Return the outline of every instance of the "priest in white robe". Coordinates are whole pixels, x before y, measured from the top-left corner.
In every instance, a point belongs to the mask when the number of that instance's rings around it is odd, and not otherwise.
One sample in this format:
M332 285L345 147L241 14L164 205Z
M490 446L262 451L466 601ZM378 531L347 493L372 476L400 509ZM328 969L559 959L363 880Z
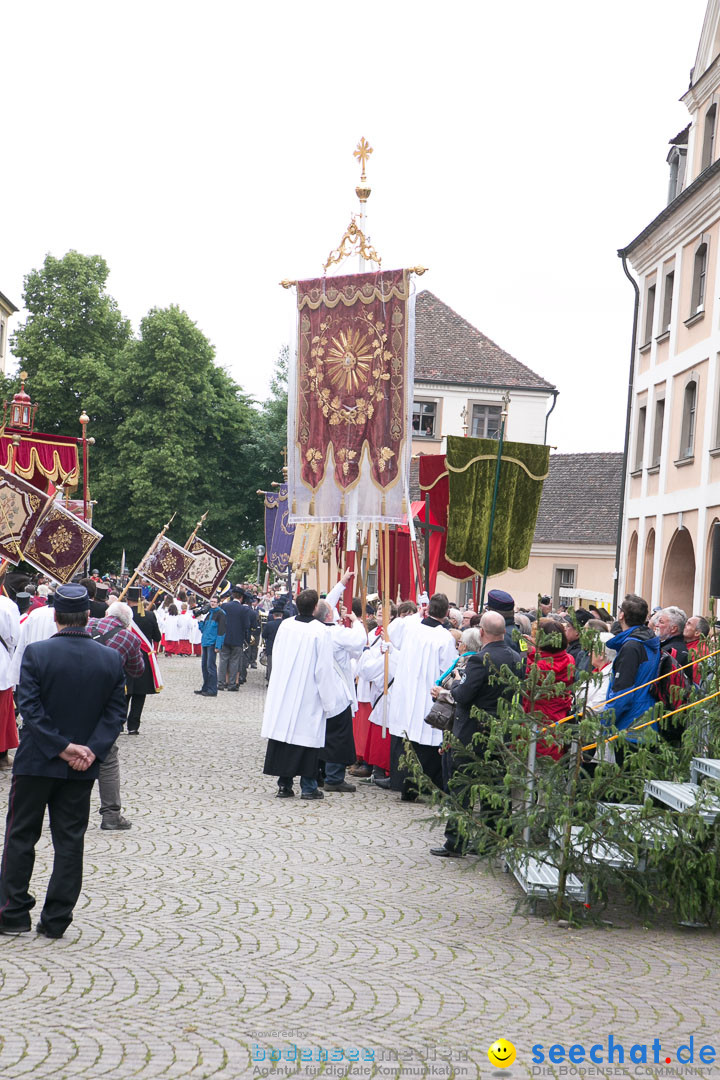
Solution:
M431 689L435 682L457 659L456 641L442 623L447 615L449 604L445 594L436 593L430 598L427 616L419 622L413 621L405 628L401 640L397 667L389 709L389 727L392 738L391 749L391 788L401 791L403 801L416 801L417 789L399 768L405 737L410 740L426 775L438 786L442 788L442 768L438 749L442 740L442 733L423 722L432 707Z
M333 664L333 643L329 630L313 617L319 596L315 590L304 590L296 597L297 615L282 622L274 640L272 673L269 681L261 733L268 741L264 769L264 774L278 776L278 798L288 798L294 796L293 781L295 776L300 776L301 798L311 800L324 798L317 781L320 752L325 745L326 717L332 714L336 700L336 675Z

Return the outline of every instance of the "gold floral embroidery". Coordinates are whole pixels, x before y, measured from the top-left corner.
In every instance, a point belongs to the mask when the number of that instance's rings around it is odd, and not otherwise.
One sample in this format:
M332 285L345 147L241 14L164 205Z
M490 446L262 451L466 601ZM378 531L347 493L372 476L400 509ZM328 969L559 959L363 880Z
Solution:
M390 447L381 447L377 453L377 468L380 473L384 472L388 464L393 457L395 457L395 453Z

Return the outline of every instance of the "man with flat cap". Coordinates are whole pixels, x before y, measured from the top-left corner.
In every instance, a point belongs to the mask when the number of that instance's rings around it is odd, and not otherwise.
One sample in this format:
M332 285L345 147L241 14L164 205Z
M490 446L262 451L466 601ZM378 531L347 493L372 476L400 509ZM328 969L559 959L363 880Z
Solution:
M17 697L23 721L19 747L14 760L3 855L0 865L0 934L13 935L30 931L30 912L36 901L28 891L34 863L34 848L41 834L44 815L47 807L55 860L36 932L50 938L61 938L71 921L82 884L84 838L89 818L91 792L101 761L117 739L125 718L124 675L121 654L94 641L86 630L89 600L86 588L78 585L60 585L55 594L55 621L58 633L47 640L29 644L24 652Z
M515 603L513 597L503 590L494 589L489 591L487 599L487 610L497 612L503 616L506 627L504 640L506 645L521 656L521 652L514 633L516 629L514 618L515 612Z

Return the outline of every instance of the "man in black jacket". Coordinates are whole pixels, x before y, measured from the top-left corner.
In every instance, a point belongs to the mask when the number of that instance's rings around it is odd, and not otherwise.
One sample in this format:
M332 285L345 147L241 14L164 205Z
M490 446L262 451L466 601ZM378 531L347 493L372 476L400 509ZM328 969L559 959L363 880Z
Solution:
M475 707L493 716L497 716L497 709L500 698L508 694L508 689L497 678L503 666L507 666L511 671L519 675L522 669L522 662L517 651L506 643L506 622L502 613L488 610L481 618L479 633L481 648L479 652L469 658L465 667L465 679L459 679L450 691L457 704L452 734L466 746L470 745L475 734L483 730L483 722L471 717L471 709ZM431 849L431 854L441 857L463 857L465 853L462 839L450 821L445 829L445 843L443 847ZM447 789L456 770L451 755L444 755L444 769ZM439 686L432 690L433 698L438 696Z
M658 613L657 622L657 628L661 641L661 652L671 652L680 667L684 665L689 661L687 644L684 638L684 630L687 619L685 612L677 607L671 606L663 609Z
M89 598L84 586L59 586L55 595L55 619L59 631L50 639L29 644L24 652L17 701L24 721L14 761L4 849L0 871L0 933L13 935L30 931L30 912L36 901L28 892L34 861L34 848L41 834L44 815L47 807L54 850L54 863L37 932L47 937L60 938L71 921L82 884L84 838L89 818L91 790L99 770L99 763L114 744L123 726L125 714L124 675L121 654L94 641L86 630Z
M285 605L285 601L281 599L274 602L267 619L262 629L262 636L264 643L267 664L266 669L266 682L269 682L272 669L272 656L275 637L282 621L285 617L284 611Z
M221 606L226 618L226 630L223 645L221 649L218 674L218 690L237 691L246 680L246 657L244 651L249 639L250 615L248 607L243 603L244 591L237 586L232 589L230 600Z

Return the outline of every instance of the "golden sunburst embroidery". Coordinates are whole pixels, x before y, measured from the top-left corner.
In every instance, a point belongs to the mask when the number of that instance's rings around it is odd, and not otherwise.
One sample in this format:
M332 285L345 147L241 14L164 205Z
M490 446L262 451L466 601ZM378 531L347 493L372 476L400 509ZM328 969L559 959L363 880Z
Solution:
M354 328L348 328L332 338L332 343L329 348L326 362L330 379L333 385L339 388L341 392L355 392L366 383L373 363L373 355L368 336L361 331Z

